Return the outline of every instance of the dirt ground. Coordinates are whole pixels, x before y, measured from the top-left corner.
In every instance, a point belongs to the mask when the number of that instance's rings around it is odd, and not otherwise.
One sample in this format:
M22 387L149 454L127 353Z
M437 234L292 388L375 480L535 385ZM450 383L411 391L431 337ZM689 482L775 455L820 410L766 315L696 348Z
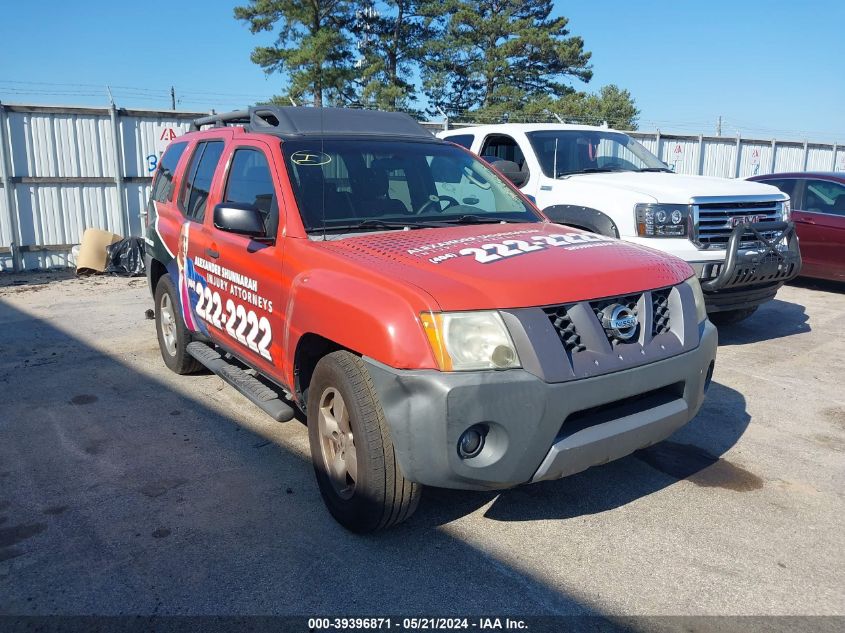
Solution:
M831 284L803 283L787 287L747 322L721 330L714 384L701 413L667 442L566 479L495 494L426 489L419 511L408 523L379 536L349 535L332 520L320 500L309 460L306 429L300 422L275 423L214 375L175 376L161 363L153 323L144 314L152 305L144 280L52 274L0 277L0 614L398 614L798 615L845 614L845 340L842 335L845 288Z

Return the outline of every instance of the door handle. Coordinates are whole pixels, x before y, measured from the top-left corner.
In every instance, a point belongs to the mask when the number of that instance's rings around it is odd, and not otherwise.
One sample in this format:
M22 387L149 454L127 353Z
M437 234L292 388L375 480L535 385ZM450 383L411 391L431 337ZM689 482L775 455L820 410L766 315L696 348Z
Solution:
M207 248L205 252L208 257L216 259L220 257L219 251L217 251L215 247L209 247L211 248Z

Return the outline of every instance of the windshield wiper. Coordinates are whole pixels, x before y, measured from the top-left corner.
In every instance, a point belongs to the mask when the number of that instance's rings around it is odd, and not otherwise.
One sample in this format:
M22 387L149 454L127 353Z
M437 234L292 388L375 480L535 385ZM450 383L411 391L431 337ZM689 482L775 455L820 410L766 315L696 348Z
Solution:
M640 172L666 172L673 173L673 170L665 167L644 167L646 168L641 168L636 171Z
M442 220L443 223L454 224L486 224L509 223L524 223L526 220L507 218L486 217L479 215L468 214L470 215L464 215L454 219Z
M327 225L324 231L350 231L377 230L381 229L392 230L411 230L425 228L442 227L445 223L437 223L433 222L429 223L393 221L389 221L376 219L367 219L355 224L339 225ZM323 231L323 227L313 227L307 232L312 233L319 233Z
M597 168L587 168L580 170L560 172L556 175L556 179L567 175L583 174L592 173L606 173L622 171L627 171L623 169L600 168L596 167Z

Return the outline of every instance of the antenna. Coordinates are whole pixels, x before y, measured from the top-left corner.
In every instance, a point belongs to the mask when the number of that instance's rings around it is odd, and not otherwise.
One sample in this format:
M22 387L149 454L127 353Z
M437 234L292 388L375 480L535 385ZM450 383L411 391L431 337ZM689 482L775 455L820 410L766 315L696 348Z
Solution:
M292 106L297 107L297 104L293 98L289 96L289 100Z
M326 231L326 216L325 205L326 195L325 176L323 173L322 184L322 203L321 207L322 213L322 223L323 241L327 240ZM321 154L325 155L324 148L325 137L324 132L324 112L322 102L322 93L319 107L320 115L320 132ZM322 171L324 166L320 165L318 168Z

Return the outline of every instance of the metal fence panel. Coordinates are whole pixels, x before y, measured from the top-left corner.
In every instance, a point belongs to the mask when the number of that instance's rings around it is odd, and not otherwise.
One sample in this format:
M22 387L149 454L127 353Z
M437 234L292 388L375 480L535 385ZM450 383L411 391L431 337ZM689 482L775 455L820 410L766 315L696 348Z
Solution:
M155 169L159 155L170 141L173 135L178 136L187 132L190 122L183 119L169 118L121 117L120 122L124 161L124 177L150 177Z
M113 141L108 115L69 114L37 112L10 112L8 116L10 131L12 168L15 177L115 177L115 168L112 148Z
M832 163L832 147L815 145L809 145L807 152L807 158L806 171L826 171L831 169Z
M736 142L713 139L707 139L703 141L703 167L701 173L704 175L731 178L735 176L735 160Z
M30 246L70 245L79 243L86 228L94 227L121 234L121 221L115 186L105 184L79 185L75 184L51 185L28 184L16 186L16 199L20 223L22 244Z
M803 145L799 144L780 144L776 146L775 165L772 172L803 171L803 153L804 155Z
M660 143L660 150L657 155L661 160L674 169L675 172L685 174L696 174L698 171L698 166L699 162L698 157L698 139L684 138L661 138Z

